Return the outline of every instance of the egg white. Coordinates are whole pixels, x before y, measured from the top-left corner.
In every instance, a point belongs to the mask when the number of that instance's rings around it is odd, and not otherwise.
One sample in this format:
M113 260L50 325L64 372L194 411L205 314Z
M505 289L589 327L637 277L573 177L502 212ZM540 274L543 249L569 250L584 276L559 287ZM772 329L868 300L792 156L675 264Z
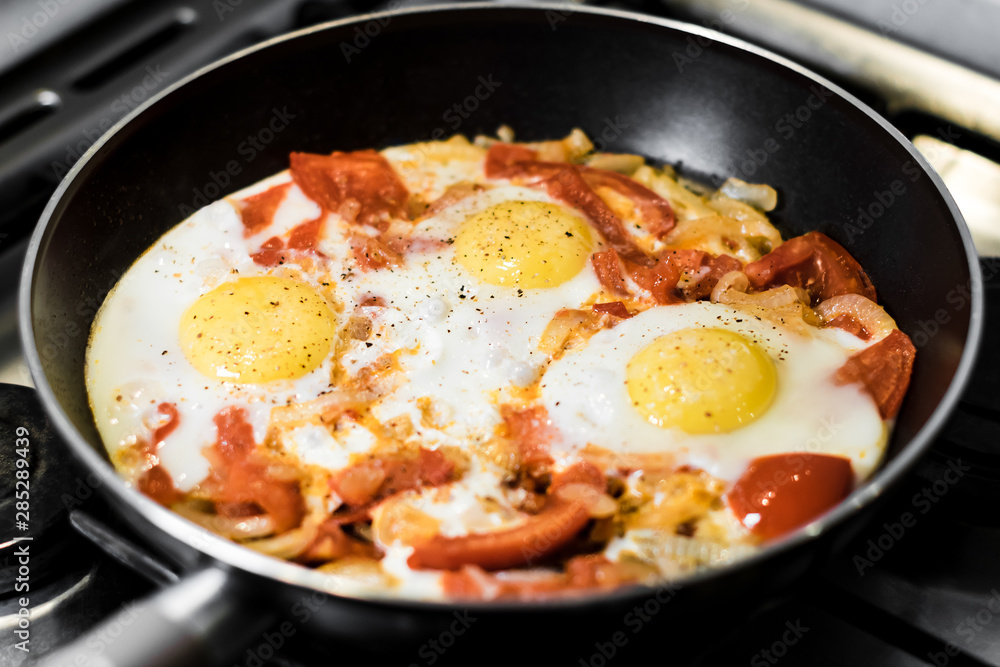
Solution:
M373 413L381 422L403 414L409 415L420 436L429 442L460 445L489 439L500 420L498 402L502 402L508 388L529 386L540 374L549 357L537 349L542 333L555 312L562 308L577 308L602 289L588 261L575 277L554 288L520 289L481 283L456 260L454 248L449 243L466 217L505 201L542 201L572 212L537 190L507 185L478 193L415 225L412 236L442 243L439 248L407 253L403 266L371 271L352 271L333 288L343 304L359 304L366 295L377 295L386 305L360 308L372 321L373 331L366 341L348 341L341 360L350 375L384 355L403 350L398 358L406 377L405 383L373 406ZM437 411L440 430L420 426L419 398L429 398ZM336 226L321 243L320 251L332 253L347 243Z
M254 263L249 255L257 249L243 235L243 224L236 210L226 201L220 201L202 209L166 234L127 271L104 303L95 320L86 361L86 382L97 427L112 456L141 439L148 439L161 420L156 407L164 401L177 404L179 425L162 443L157 456L180 490L189 491L208 474L208 463L201 451L218 440L213 417L229 405L245 406L257 440L264 440L272 407L312 399L328 388L332 362L329 357L315 370L298 379L278 381L266 385L236 384L206 377L195 369L179 346L178 329L183 314L202 294L237 277L269 274L269 270Z
M715 477L732 482L739 478L753 458L785 452L810 452L848 457L859 480L869 475L880 460L885 440L885 427L872 398L857 385L836 386L832 377L850 356L832 334L817 328L804 335L721 304L699 302L653 308L593 336L585 348L570 351L551 365L541 384L541 399L563 440L561 447L572 452L590 444L621 453L673 452L679 462L697 466ZM690 435L677 428L664 428L650 423L633 407L625 382L625 369L632 356L661 336L682 329L708 327L731 330L757 342L774 360L777 372L777 387L774 401L760 419L728 433ZM712 382L723 382L723 378L708 378Z

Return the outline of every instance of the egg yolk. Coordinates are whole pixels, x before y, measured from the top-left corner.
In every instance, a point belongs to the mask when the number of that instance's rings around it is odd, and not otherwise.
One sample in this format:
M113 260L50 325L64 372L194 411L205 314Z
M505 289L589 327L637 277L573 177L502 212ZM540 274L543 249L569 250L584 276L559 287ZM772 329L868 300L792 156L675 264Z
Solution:
M220 286L201 296L182 317L179 333L182 351L197 370L209 377L242 384L259 384L281 379L296 379L317 368L330 353L335 335L335 318L325 299L308 285L288 278L261 276L240 278Z
M454 245L458 261L481 281L494 285L516 288L541 288L558 286L577 275L584 266L591 252L593 244L589 223L556 204L533 201L510 201L493 206L469 217L460 227Z
M770 356L755 343L740 334L717 328L682 329L659 338L632 357L626 368L626 386L633 405L651 424L666 428L677 427L690 434L707 434L732 431L754 421L766 411L773 399L776 388L776 369Z

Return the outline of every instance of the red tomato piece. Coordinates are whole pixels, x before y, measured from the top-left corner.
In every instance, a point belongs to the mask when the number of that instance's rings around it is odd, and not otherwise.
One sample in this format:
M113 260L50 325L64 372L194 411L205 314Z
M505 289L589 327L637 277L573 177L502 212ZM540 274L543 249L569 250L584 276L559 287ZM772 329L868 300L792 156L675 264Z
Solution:
M445 457L440 451L421 448L416 457L399 456L369 459L355 464L337 473L330 484L349 508L366 508L394 494L427 486L438 486L451 480L455 468L454 463ZM341 516L336 523L346 523Z
M204 485L214 501L226 503L254 503L272 517L276 532L284 532L298 525L305 513L305 507L297 481L275 480L269 475L267 465L253 460L252 455L257 446L244 408L230 407L218 413L214 419L218 433L218 441L205 452L211 464L211 471Z
M639 248L625 229L623 222L611 209L587 184L582 177L578 168L566 164L562 169L543 181L546 191L552 196L582 211L609 244L623 259L642 266L650 266L655 262Z
M611 249L594 253L591 257L591 264L600 283L605 289L613 294L621 296L631 296L622 276L622 269L618 255L613 249Z
M167 417L167 421L158 427L153 433L153 446L154 450L176 429L179 423L179 414L175 404L165 402L158 405L157 409L159 413Z
M177 489L169 472L161 464L157 464L142 474L137 483L137 488L144 494L160 504L168 507L183 500L184 494Z
M243 200L240 205L240 213L244 226L244 236L248 237L266 228L272 223L275 212L283 201L290 186L289 182L274 187Z
M151 468L144 472L137 481L137 488L143 493L157 502L165 506L169 506L182 500L184 495L176 487L170 474L162 465L156 457L160 445L177 427L179 423L179 414L175 404L163 402L157 406L157 411L168 419L153 431L151 443L144 444L145 455L154 462Z
M701 300L708 297L720 279L729 272L743 270L743 264L734 257L723 254L715 257L705 252L699 267L695 272L701 272L703 267L707 269L698 280L685 286L682 290L685 299L692 301Z
M537 152L524 146L499 142L494 144L489 148L485 162L484 169L487 178L511 178L522 173L525 168L517 166L518 163L537 161Z
M290 156L291 173L294 180L306 195L327 211L337 213L346 204L351 208L357 208L355 220L361 224L369 224L383 231L391 218L407 219L407 205L409 194L404 184L386 159L372 149L348 153L336 152L330 155L322 155L293 152Z
M876 292L868 276L854 258L838 243L820 232L810 232L804 235L790 239L760 259L747 265L744 270L752 286L759 290L785 284L803 288L810 292L814 304L837 295L855 293L876 302Z
M606 314L623 319L629 319L632 315L622 301L614 301L616 302L598 303L593 305L592 310L597 313Z
M487 570L496 570L532 564L559 550L574 538L591 521L587 506L579 501L568 501L550 493L541 511L521 524L509 529L456 537L437 535L425 542L416 545L407 563L413 568L455 570L471 564ZM585 483L593 478L591 470L576 472L571 468L564 473L572 483ZM599 489L605 491L602 474Z
M851 315L846 313L837 316L823 325L826 327L840 328L866 341L871 339L872 335L860 321Z
M251 255L254 263L263 266L274 266L282 264L286 261L286 254L284 251L284 244L281 238L276 236L270 238L263 244L258 252Z
M518 445L521 464L531 477L546 471L553 462L549 452L549 444L556 433L544 406L535 406L523 409L518 409L504 404L501 408L501 415L507 427L509 438Z
M728 493L729 504L741 522L755 534L766 540L779 537L811 521L836 505L850 493L853 485L853 474L850 461L843 457L808 453L792 453L760 457L753 460L743 475Z
M294 250L314 250L322 227L323 217L302 223L291 230L287 247Z
M682 270L680 265L667 257L661 258L652 266L640 266L625 261L625 266L634 282L640 287L649 292L657 304L666 305L679 303L684 301L674 293L681 275Z
M614 172L582 166L580 170L584 180L592 188L607 187L632 200L639 209L647 232L657 237L661 238L671 231L675 224L675 214L668 201L628 176Z
M884 420L895 417L900 408L910 380L916 349L909 337L897 328L880 341L853 355L836 373L835 380L840 385L860 382L875 401Z

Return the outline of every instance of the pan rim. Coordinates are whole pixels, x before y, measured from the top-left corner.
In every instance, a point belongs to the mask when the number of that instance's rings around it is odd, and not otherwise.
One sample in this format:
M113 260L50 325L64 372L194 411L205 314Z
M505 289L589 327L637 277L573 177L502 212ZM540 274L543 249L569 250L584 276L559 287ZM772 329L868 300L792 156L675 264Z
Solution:
M29 241L19 287L19 328L29 371L42 402L56 428L73 453L101 480L100 486L162 532L222 565L248 574L354 601L424 611L451 610L455 601L432 601L337 592L321 580L329 577L302 566L264 556L200 528L129 487L81 436L63 409L45 375L34 337L32 298L37 259L49 238L54 213L64 196L93 158L122 130L159 101L207 73L276 44L344 26L419 14L475 12L520 12L537 14L567 10L567 3L507 3L475 2L458 5L442 4L372 13L325 23L277 36L215 61L180 79L121 119L90 148L71 169L50 198ZM462 602L464 608L481 612L524 612L600 606L624 600L641 599L665 586L694 587L707 580L738 573L815 540L881 496L892 481L903 475L925 452L955 406L970 377L983 333L984 301L981 271L970 232L953 198L929 163L897 129L851 93L807 68L770 51L702 26L622 10L571 5L573 12L642 23L702 37L754 55L796 73L827 88L879 126L920 165L948 209L962 241L968 263L971 285L969 327L962 355L950 385L925 424L892 460L881 466L874 475L833 510L788 536L747 558L720 568L700 571L675 582L654 586L632 587L578 597L564 597L538 601Z

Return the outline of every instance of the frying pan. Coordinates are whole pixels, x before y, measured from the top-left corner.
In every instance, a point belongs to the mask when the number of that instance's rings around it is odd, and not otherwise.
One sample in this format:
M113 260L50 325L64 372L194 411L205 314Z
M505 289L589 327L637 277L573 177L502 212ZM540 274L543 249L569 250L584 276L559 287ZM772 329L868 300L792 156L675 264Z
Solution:
M83 157L54 194L29 245L20 292L20 323L33 380L56 428L126 522L183 575L176 584L149 600L117 641L75 645L62 659L85 655L96 664L199 664L228 659L277 616L290 618L298 635L389 646L419 641L454 623L457 605L357 598L337 594L318 572L263 556L207 533L127 487L110 466L88 408L83 372L87 337L97 306L123 271L159 236L206 202L286 168L289 152L349 150L485 132L509 123L522 141L558 137L581 126L603 150L639 153L709 181L732 175L775 186L782 202L772 217L786 236L819 229L844 245L868 271L886 307L919 347L911 387L890 440L886 464L837 508L770 548L734 566L697 574L677 589L636 589L550 602L462 605L475 616L526 632L552 619L610 618L655 594L670 617L682 618L740 599L754 600L790 584L860 527L876 502L920 456L958 397L972 365L982 321L982 286L973 245L955 204L926 162L899 133L850 94L789 61L707 29L638 15L563 5L463 5L372 15L300 31L242 52L194 74L124 119Z

